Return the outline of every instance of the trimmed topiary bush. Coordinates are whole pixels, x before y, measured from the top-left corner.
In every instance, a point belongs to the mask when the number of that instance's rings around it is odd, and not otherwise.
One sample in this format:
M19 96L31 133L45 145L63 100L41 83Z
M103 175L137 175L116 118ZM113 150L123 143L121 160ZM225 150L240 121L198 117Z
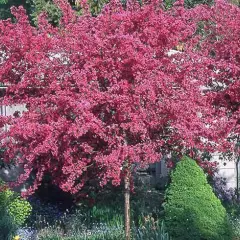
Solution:
M197 164L195 161L187 157L183 157L181 161L177 164L176 168L171 175L171 182L166 192L164 207L165 211L165 220L168 231L173 240L231 240L231 230L227 218L227 214L225 209L218 198L214 194L211 187L208 183L205 175L202 169Z

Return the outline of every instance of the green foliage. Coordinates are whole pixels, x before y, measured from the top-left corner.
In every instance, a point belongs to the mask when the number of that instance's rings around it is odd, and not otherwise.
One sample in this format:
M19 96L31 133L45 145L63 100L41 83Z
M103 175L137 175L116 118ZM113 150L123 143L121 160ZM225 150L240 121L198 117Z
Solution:
M8 189L5 190L0 192L0 211L6 211L11 218L12 218L13 223L19 226L23 225L27 218L30 216L32 208L30 204L27 200L21 198L16 194L12 191ZM3 185L3 182L0 182L0 185Z
M71 229L71 232L67 229L69 233L64 232L64 230L60 227L50 227L46 228L39 232L38 237L41 240L121 240L125 239L123 227L123 223L116 218L115 225L112 220L111 223L104 223L96 225L92 225L91 228L85 228ZM170 240L169 234L167 233L163 222L156 221L156 222L149 221L137 228L133 223L132 226L132 239L137 240ZM71 222L74 222L76 218L72 218ZM112 217L106 213L109 219Z
M9 215L5 210L6 209L1 209L0 212L0 239L3 240L12 240L12 239L15 234L17 229L17 225L13 222L11 217Z
M230 217L230 222L233 233L234 239L240 239L240 218L238 217L232 218L234 217Z
M7 211L6 205L7 201L11 195L11 193L8 189L3 192L2 193L0 189L0 239L9 240L14 236L17 228L17 226ZM0 179L0 187L1 189L4 185L2 181Z
M122 228L122 230L118 230L110 229L102 232L98 231L76 232L74 234L70 234L73 236L65 236L55 229L56 230L50 230L50 228L49 228L43 233L42 233L38 236L39 240L123 240L124 238L124 232Z
M212 5L214 1L212 0L184 0L184 6L187 8L192 8L199 4L203 4ZM176 1L177 0L165 0L164 3L166 9L167 9L171 8Z
M9 204L7 208L8 211L10 216L14 219L14 222L18 225L23 225L27 218L30 216L32 208L29 202L19 197L17 197L10 203Z
M94 207L89 209L83 206L73 213L68 214L54 225L50 227L47 227L39 231L38 238L41 240L119 240L124 239L123 221L122 216L118 214L118 212L110 207L110 208L100 206Z
M164 222L160 223L159 221L155 223L149 222L143 226L141 228L137 229L134 239L139 240L144 240L148 239L155 240L169 240L171 239L168 233L165 228Z
M163 210L161 206L164 199L164 194L158 190L152 189L150 191L149 187L142 187L140 188L135 188L135 193L131 195L131 218L135 223L137 225L141 225L142 224L142 220L146 218L147 217L152 217L155 219L159 217L163 214L162 213Z
M30 10L30 6L26 1L18 0L0 0L0 19L3 19L12 18L11 12L10 9L12 6L18 6L23 5L26 10L27 10L28 14Z
M24 1L20 0L0 0L0 19L3 19L12 18L12 16L10 10L11 6L18 6L23 5L26 10L33 25L37 26L37 22L39 14L43 12L45 12L48 16L48 18L49 22L55 26L57 26L61 17L62 14L59 8L54 4L52 0L28 0ZM89 4L92 15L96 15L99 14L102 8L109 0L89 0L88 3ZM70 0L68 1L72 6L72 8L76 10L76 14L81 14L81 10L80 1L74 1Z
M63 233L61 228L46 228L39 233L38 238L41 240L122 240L126 238L124 236L123 225L116 228L113 226L105 228L97 228L75 231L71 231L71 237ZM137 240L171 240L168 233L167 234L163 221L161 224L159 221L155 222L149 222L137 229L133 224L132 233L132 239Z
M0 0L0 4L6 4L8 1L9 0Z
M38 226L38 238L43 240L114 240L121 240L125 239L124 234L124 224L123 220L124 216L123 214L124 202L121 189L110 190L107 188L106 190L96 195L96 203L92 208L84 201L79 202L77 210L68 212L50 227L43 224L44 227ZM137 240L169 240L169 239L164 227L159 219L159 212L157 208L159 209L161 204L159 202L161 194L153 190L149 191L149 187L148 189L135 189L135 193L132 197L131 201L132 209L131 215L132 219L131 228L132 226L132 239ZM45 220L38 220L37 223L38 225Z
M233 233L233 239L235 240L239 240L240 238L240 206L238 201L230 203L230 202L225 203L225 205L229 218L230 223Z
M94 15L94 16L100 13L101 10L105 4L109 2L109 0L90 0L88 1L91 11L92 15Z
M30 14L32 22L33 20L34 25L38 25L37 24L38 17L40 13L44 12L48 15L48 19L50 23L56 26L57 25L58 25L60 17L61 17L61 12L59 8L50 0L27 0L27 2L31 7L31 12Z
M43 12L47 13L49 22L53 24L53 25L57 25L61 16L61 12L57 7L55 4L53 4L52 0L28 0L24 1L20 0L0 0L0 19L3 19L12 18L11 12L10 9L12 6L18 6L23 5L26 10L28 15L29 15L29 18L34 25L38 25L37 24L38 15Z
M27 0L31 7L31 13L30 15L34 25L37 25L37 21L39 14L43 12L47 13L49 22L54 25L57 26L62 15L60 9L54 4L52 0ZM89 0L88 3L89 4L92 15L96 15L99 14L102 8L108 1L109 0ZM82 12L80 4L80 1L71 1L69 0L69 2L76 11L76 14L81 14Z
M226 211L219 199L214 194L211 187L208 183L205 175L202 169L197 164L195 161L187 157L184 157L177 165L175 170L171 175L171 182L169 187L166 192L166 201L164 205L166 226L174 240L219 240L228 240L232 238Z

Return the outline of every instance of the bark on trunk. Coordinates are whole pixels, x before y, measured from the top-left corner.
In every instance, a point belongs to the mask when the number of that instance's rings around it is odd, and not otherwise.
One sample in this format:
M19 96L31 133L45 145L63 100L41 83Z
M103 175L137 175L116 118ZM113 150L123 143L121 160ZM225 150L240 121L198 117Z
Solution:
M124 178L124 196L125 204L124 202L125 212L125 240L130 240L131 238L130 220L130 173L128 169L127 172Z

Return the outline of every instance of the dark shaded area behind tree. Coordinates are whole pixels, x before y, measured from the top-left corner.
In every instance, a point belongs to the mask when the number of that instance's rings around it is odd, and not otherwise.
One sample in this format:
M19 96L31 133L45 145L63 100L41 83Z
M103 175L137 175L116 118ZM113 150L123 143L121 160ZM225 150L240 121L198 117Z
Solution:
M0 0L0 20L3 19L12 18L10 7L11 9L11 6L18 6L23 5L26 10L30 20L31 20L32 24L36 26L37 24L37 20L38 16L41 12L45 12L47 13L49 22L54 25L57 26L59 22L59 20L61 16L61 12L59 8L53 3L53 0ZM89 3L91 10L91 11L93 15L97 15L101 10L102 6L109 0L90 0ZM72 7L77 12L81 14L81 7L79 1L72 0L68 0L68 1Z
M31 10L31 6L30 3L22 0L9 0L4 3L2 0L0 3L0 19L5 19L10 18L12 17L11 12L10 10L11 6L18 6L23 5L25 9L26 9L29 14L30 14Z
M12 18L11 10L10 10L12 6L17 6L17 7L22 5L26 10L29 17L29 18L33 24L34 25L36 25L38 15L43 11L47 13L49 17L49 23L50 21L53 25L57 25L59 19L61 15L61 13L59 9L54 5L52 0L6 0L4 4L4 2L0 0L0 19L3 19ZM75 5L74 0L69 0L69 3L73 6Z

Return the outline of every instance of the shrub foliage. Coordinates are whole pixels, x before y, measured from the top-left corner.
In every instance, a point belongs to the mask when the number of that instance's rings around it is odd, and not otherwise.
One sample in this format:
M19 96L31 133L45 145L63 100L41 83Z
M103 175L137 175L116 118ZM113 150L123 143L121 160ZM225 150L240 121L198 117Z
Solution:
M171 176L171 182L166 194L166 201L164 206L165 210L165 216L166 224L173 239L182 240L192 239L197 240L220 240L231 239L230 235L230 230L225 209L218 198L214 194L211 187L208 183L205 175L202 169L197 164L195 161L187 157L184 157L177 165L175 170Z
M7 215L11 218L12 218L13 223L19 226L23 225L26 220L30 215L32 210L30 203L26 200L20 197L12 191L8 189L4 189L6 190L0 190L0 212L1 212L5 211ZM0 181L0 186L4 184Z

